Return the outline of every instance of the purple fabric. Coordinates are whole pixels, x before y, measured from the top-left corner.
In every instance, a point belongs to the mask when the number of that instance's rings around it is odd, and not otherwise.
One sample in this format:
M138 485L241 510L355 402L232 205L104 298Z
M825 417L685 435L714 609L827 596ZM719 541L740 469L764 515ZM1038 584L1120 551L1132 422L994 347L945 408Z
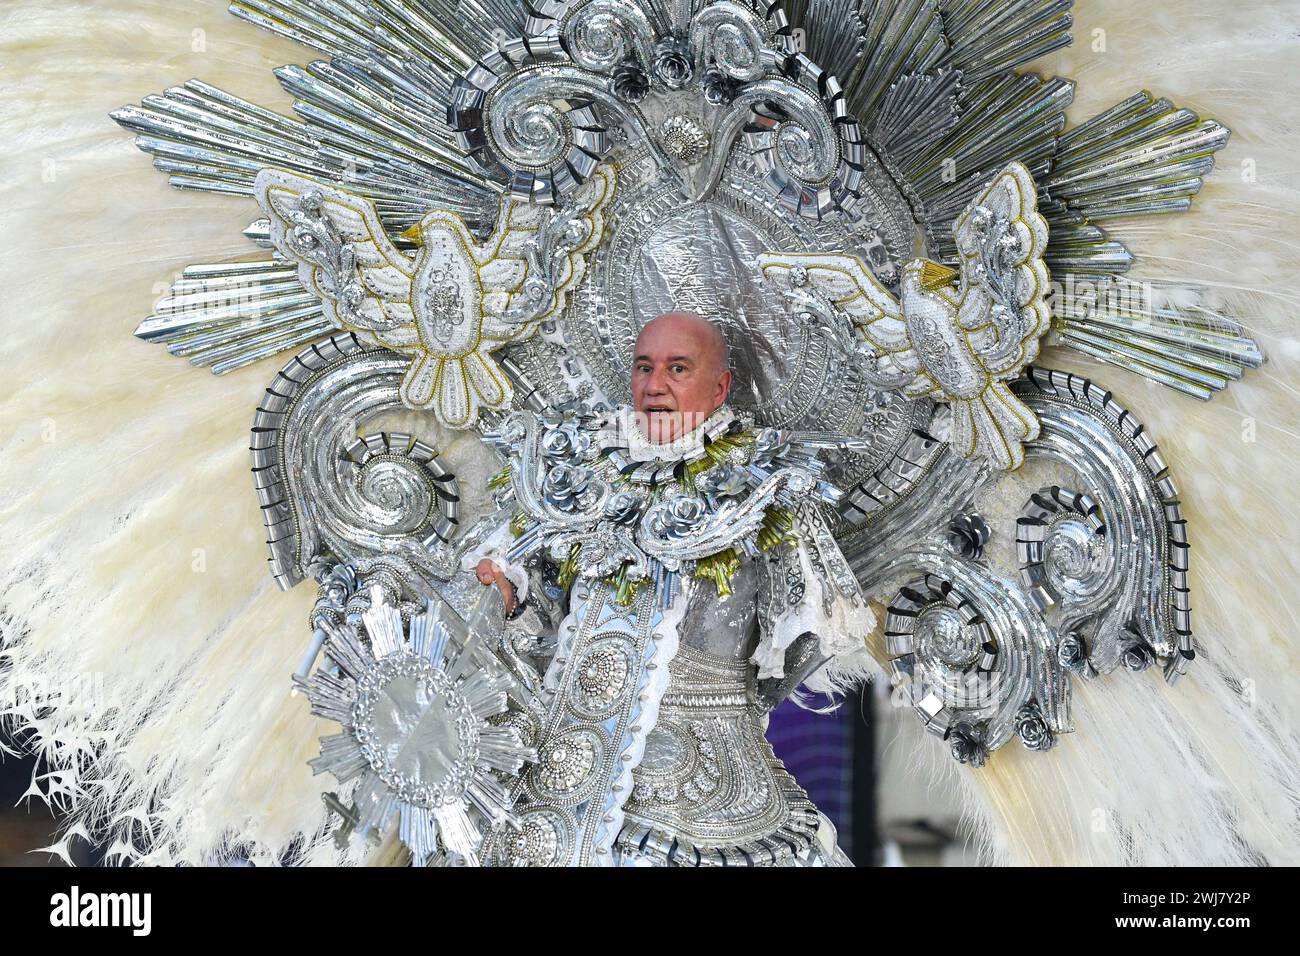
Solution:
M852 826L852 800L853 778L852 737L856 713L852 710L854 698L850 698L835 713L824 715L803 710L787 699L771 715L767 736L776 754L814 803L836 825L841 846L847 849Z

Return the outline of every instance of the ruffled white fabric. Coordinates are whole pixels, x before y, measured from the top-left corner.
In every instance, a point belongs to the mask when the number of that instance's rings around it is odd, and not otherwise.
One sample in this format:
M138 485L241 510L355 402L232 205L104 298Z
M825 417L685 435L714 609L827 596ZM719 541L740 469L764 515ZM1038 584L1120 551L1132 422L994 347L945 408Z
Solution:
M643 433L637 423L637 412L629 406L621 407L617 417L622 439L626 441L629 456L632 460L640 462L655 461L675 461L701 453L704 447L703 438L706 430L736 418L735 412L727 405L723 404L698 426L670 442L660 443L651 442Z
M804 583L802 599L779 614L770 630L762 638L750 660L757 666L759 679L783 677L786 651L801 634L812 633L818 637L820 653L832 660L803 683L810 690L827 693L851 686L865 678L883 676L883 671L867 649L866 638L876 629L876 615L860 596L856 602L833 589L827 611L825 572L814 568L806 547L800 544L797 552Z

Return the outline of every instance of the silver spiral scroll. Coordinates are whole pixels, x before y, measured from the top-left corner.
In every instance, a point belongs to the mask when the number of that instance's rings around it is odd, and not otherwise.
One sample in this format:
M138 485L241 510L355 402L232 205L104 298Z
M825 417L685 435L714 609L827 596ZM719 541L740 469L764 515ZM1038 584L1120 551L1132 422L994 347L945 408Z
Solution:
M605 122L593 105L599 100L616 114L622 109L598 74L586 71L570 63L557 36L526 41L520 37L509 41L480 60L453 84L447 118L463 151L483 172L505 182L513 198L543 205L553 204L573 192L592 172L610 148Z
M867 588L888 580L908 581L892 600L887 625L888 648L904 700L915 707L930 730L944 735L959 760L976 764L1013 735L1033 751L1049 749L1057 735L1072 729L1068 712L1070 675L1090 679L1121 668L1139 672L1159 662L1168 681L1175 681L1194 660L1188 582L1189 543L1175 486L1156 444L1140 421L1097 384L1066 372L1030 367L1012 387L1042 423L1039 438L1026 444L1026 458L1055 461L1070 478L1035 491L1016 520L1016 563L1003 572L993 566L984 547L991 529L968 511L976 492L1002 478L981 465L957 460L942 443L923 459L905 444L900 452L906 470L882 469L892 494L882 497L864 484L847 496L861 514L846 513L840 541L857 577ZM946 432L937 418L932 431L915 450L941 440Z
M715 139L719 147L712 158L708 188L716 184L728 159L730 145L743 129L746 148L754 154L756 166L785 208L807 218L819 219L838 208L847 195L842 182L833 180L841 164L838 138L832 120L817 95L785 80L771 79L750 84L735 97L729 112L719 124Z
M1021 577L1032 598L1041 610L1054 605L1065 595L1095 601L1105 597L1110 585L1108 571L1114 570L1107 547L1106 528L1100 507L1090 495L1057 486L1040 488L1031 498L1017 524L1017 553L1021 567Z
M365 346L351 334L341 334L302 351L278 373L257 413L251 435L253 472L267 528L272 572L285 590L302 580L314 558L326 556L349 563L386 555L400 560L428 580L445 578L447 554L459 520L459 494L456 479L430 446L410 435L380 433L360 440L357 435L364 423L382 413L403 408L398 394L407 361L392 351Z
M573 5L562 17L558 30L565 42L564 47L578 66L601 73L611 73L624 59L633 58L644 68L649 68L653 59L654 29L642 8L627 0L590 0L579 7Z
M886 214L886 233L892 245L901 251L909 244L912 228L903 198L867 141L855 117L849 112L838 80L803 54L788 57L782 65L785 92L777 96L755 98L749 88L751 113L744 130L747 147L754 152L755 161L785 207L803 217L820 219L838 211L853 220L869 212ZM816 110L809 107L802 96L792 96L788 91L793 85L817 102Z
M1088 498L1039 501L1044 513L1050 501L1054 518L1044 530L1044 567L1027 571L1034 576L1036 601L1046 606L1049 620L1060 633L1085 641L1089 666L1098 673L1109 673L1135 655L1150 655L1164 662L1166 678L1174 681L1194 659L1187 574L1189 545L1176 488L1155 442L1138 419L1113 400L1111 393L1086 379L1063 372L1031 367L1014 388L1041 421L1041 436L1027 447L1030 456L1054 459L1074 470ZM1104 515L1104 533L1088 535L1087 527L1099 528Z
M983 565L936 550L916 554L909 565L922 575L900 589L889 605L884 637L898 694L917 711L928 730L950 741L957 759L979 765L985 755L1024 729L1023 741L1034 749L1045 749L1023 717L1028 706L1041 717L1047 735L1069 730L1069 682L1057 662L1053 634L1024 598Z
M792 52L788 37L780 34L789 28L784 14L776 4L772 5L766 21L746 6L723 0L703 9L691 20L688 37L694 54L696 71L701 75L710 67L716 68L730 80L744 83L756 81L766 73L770 57L764 57L764 50L778 44L781 52Z
M356 440L345 451L344 474L351 463L352 482L344 488L344 497L369 526L390 534L414 535L422 539L432 536L444 544L450 544L458 523L459 497L455 476L443 464L432 447L409 434L380 432Z

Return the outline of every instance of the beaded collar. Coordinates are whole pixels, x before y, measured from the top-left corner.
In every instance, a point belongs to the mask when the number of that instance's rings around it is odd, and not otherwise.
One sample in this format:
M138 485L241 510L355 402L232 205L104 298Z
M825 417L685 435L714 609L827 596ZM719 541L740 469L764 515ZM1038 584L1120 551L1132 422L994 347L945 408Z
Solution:
M730 581L742 558L794 543L794 512L812 497L835 503L839 494L824 478L818 447L799 434L769 429L754 430L752 417L723 406L688 436L670 444L672 457L635 461L628 441L637 425L625 407L597 416L576 408L514 413L486 438L510 459L506 470L492 482L502 492L508 487L516 508L510 527L516 537L505 557L519 563L543 548L559 567L559 582L565 586L577 577L606 580L615 590L615 603L627 604L640 586L652 583L662 607L672 601L680 574L714 580L720 597L730 593ZM666 449L642 442L662 455Z

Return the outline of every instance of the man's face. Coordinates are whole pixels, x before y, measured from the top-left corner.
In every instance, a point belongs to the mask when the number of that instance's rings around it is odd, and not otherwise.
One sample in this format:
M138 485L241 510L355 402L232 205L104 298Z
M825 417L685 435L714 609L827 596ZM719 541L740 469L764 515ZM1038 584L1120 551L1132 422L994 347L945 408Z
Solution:
M731 373L726 367L725 345L721 333L705 319L684 313L669 313L646 323L637 339L632 370L631 389L639 426L646 438L655 443L669 442L698 426L726 400L731 381Z

